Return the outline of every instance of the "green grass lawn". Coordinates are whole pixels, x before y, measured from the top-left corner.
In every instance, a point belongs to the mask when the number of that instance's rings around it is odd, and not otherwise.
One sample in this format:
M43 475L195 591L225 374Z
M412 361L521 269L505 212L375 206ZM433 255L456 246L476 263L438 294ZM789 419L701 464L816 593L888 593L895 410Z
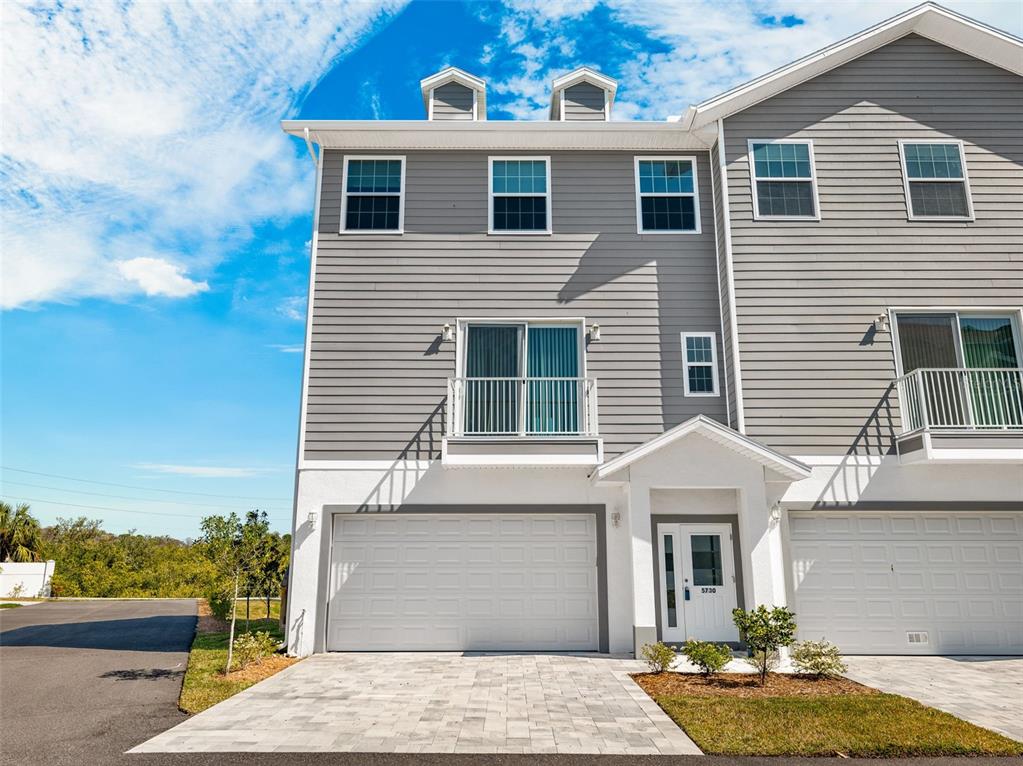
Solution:
M22 606L22 604L16 603L0 603L0 609L6 609L17 608Z
M803 696L798 697L658 696L656 701L705 753L719 755L802 756L831 756L837 753L857 757L933 756L958 755L1023 755L1023 745L1007 738L901 696L886 694Z
M225 676L223 672L226 663L229 632L196 633L192 646L179 700L179 708L188 713L200 712L292 664L295 660L278 655L266 658L261 662ZM266 630L279 641L283 639L277 620L253 620L250 625L251 631ZM236 630L239 634L244 631L244 619L237 621Z

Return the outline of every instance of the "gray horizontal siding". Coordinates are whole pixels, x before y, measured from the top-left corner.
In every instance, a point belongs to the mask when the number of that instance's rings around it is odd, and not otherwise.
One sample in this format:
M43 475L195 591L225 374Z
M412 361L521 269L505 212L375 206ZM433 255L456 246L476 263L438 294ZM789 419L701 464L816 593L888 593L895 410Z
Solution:
M890 333L872 333L871 320L889 306L1018 307L1023 299L1023 79L917 36L909 36L725 120L736 296L747 433L792 454L889 453L899 416L889 391L896 372ZM753 221L746 140L783 137L810 138L814 141L822 221L818 223ZM908 222L897 139L948 137L963 140L976 217L973 223Z
M438 457L440 451L447 378L455 375L455 343L440 343L440 327L463 317L583 317L602 326L602 340L587 346L587 373L598 380L600 426L608 456L620 453L699 413L725 420L724 398L683 398L680 333L684 330L721 332L708 156L698 156L702 235L640 235L636 233L633 154L565 152L552 155L553 236L487 236L487 154L459 152L411 152L407 154L405 235L339 235L342 155L328 150L324 156L305 448L306 459L382 459Z
M721 312L721 339L723 378L728 424L733 428L738 429L734 358L731 341L732 326L728 307L732 297L727 272L724 206L718 147L716 143L711 150L709 159L713 190L713 204L715 220L715 239L718 274L718 284Z
M564 104L564 120L593 120L600 121L605 120L605 90L592 84L583 82L564 89L562 93L562 97Z
M473 90L459 83L451 82L434 89L433 94L433 120L453 119L458 120L473 120Z

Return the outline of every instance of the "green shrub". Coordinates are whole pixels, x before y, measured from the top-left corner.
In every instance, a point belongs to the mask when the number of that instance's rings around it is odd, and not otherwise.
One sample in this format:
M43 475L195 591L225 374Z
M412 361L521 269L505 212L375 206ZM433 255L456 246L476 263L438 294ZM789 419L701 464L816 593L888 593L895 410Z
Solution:
M682 654L694 665L700 668L702 673L706 676L721 672L732 658L731 650L728 646L692 639L688 639L682 648Z
M841 657L838 647L822 638L820 641L804 641L795 645L791 654L793 665L801 673L807 674L819 679L839 677L846 672L847 668Z
M733 609L733 621L751 653L750 661L760 675L761 685L766 684L766 677L769 670L776 666L778 659L778 649L793 644L796 628L794 612L784 607L774 607L770 609L763 604L748 612L740 608Z
M648 665L652 673L661 673L670 670L676 661L677 657L673 649L662 642L644 645L641 649L641 657Z
M277 641L266 631L257 631L248 633L244 633L235 638L233 646L233 653L239 669L274 653L277 647Z
M233 595L230 591L225 591L221 588L215 586L208 592L207 599L210 609L214 616L221 620L226 621L231 618L232 610L234 604Z

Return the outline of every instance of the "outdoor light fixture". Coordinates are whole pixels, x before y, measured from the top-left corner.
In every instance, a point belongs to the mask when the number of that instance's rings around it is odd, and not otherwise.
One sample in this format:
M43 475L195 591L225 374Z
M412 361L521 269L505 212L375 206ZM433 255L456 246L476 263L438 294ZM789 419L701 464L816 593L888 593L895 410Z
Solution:
M589 329L589 337L592 342L600 341L601 337L600 332L600 327L598 323L593 323Z
M613 511L611 515L612 526L616 528L620 527L621 519L621 513L617 511Z
M307 520L312 530L315 530L318 514L315 512L310 512L307 517Z
M446 342L454 340L454 331L450 324L444 323L442 330L442 340Z
M887 313L881 312L873 321L873 327L876 332L887 332L889 328Z
M776 501L773 505L770 510L770 517L771 521L776 522L780 521L781 515L781 509L780 502Z

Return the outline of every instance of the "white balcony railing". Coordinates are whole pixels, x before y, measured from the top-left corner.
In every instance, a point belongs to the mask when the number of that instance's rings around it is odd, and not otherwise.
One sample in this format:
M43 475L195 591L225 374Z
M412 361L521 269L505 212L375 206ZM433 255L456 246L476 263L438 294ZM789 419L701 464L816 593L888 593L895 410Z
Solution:
M594 437L598 435L597 412L597 381L591 378L557 377L520 377L510 378L477 377L473 378L452 378L448 380L446 432L450 436L496 436L541 437L575 436Z
M972 369L952 368L936 369L920 368L896 380L903 434L921 430L996 430L1023 429L1023 369Z

